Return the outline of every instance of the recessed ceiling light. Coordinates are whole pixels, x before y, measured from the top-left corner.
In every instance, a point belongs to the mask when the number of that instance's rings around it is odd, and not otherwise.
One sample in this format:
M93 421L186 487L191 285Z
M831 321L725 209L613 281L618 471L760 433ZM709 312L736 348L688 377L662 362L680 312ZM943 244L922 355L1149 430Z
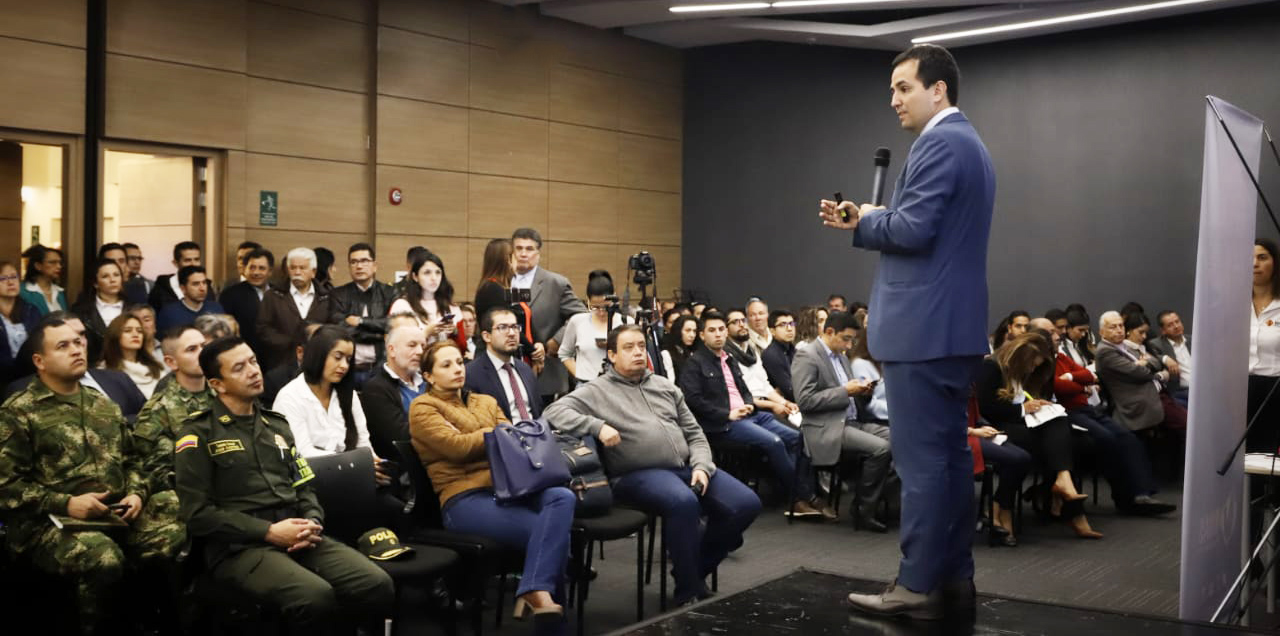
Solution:
M726 11L742 10L765 9L769 8L770 4L766 2L743 2L741 3L703 4L689 5L679 5L670 7L669 11L673 13L684 13L703 12Z
M1090 20L1168 8L1212 2L1217 0L1170 0L1170 1L1139 5L1043 19L975 29L912 38L911 43L921 43L934 42L1036 28L1074 22Z
M780 0L771 4L772 8L788 8L811 7L836 5L875 4L900 1L901 0Z

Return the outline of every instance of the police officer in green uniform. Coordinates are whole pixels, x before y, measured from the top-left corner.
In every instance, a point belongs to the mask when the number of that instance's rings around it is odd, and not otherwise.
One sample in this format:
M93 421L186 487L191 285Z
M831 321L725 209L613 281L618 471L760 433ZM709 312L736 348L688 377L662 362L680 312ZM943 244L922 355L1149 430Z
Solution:
M101 393L79 384L88 367L85 341L70 324L60 317L47 317L29 335L38 377L25 389L11 396L0 409L0 519L8 528L8 548L43 571L74 581L81 628L86 633L104 629L108 593L124 574L126 553L133 563L151 562L169 569L172 557L186 541L185 529L175 516L158 513L148 498L148 487L141 468L142 457L135 451L122 410ZM71 528L93 520L104 523L110 515L118 515L127 525L106 530Z
M184 421L192 414L210 409L214 400L214 395L207 385L200 367L199 356L204 344L204 335L191 324L171 328L162 337L161 346L165 364L172 372L141 409L133 428L134 444L145 458L144 469L152 493L173 492L174 486L173 452L177 434ZM174 494L175 515L177 498Z
M192 536L206 540L205 552L215 581L235 586L267 604L278 607L298 633L319 634L390 615L394 598L394 584L385 572L355 550L322 534L323 512L309 483L315 475L296 449L285 417L259 407L256 397L262 393L263 378L253 350L236 336L210 342L199 355L204 376L217 395L210 409L196 413L186 420L174 445L174 462L182 515Z

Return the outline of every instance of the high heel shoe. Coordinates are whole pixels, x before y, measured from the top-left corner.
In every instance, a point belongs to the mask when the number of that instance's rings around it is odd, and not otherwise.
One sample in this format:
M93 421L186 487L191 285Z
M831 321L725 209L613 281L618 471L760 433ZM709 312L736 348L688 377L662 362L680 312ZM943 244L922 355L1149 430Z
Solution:
M561 605L555 604L540 608L535 608L522 598L517 598L514 607L513 618L517 620L523 620L531 614L535 621L540 621L553 619L558 620L563 617L564 611Z
M1051 489L1051 492L1055 495L1062 498L1064 502L1080 501L1088 498L1089 495L1080 493L1068 494L1065 490L1054 484Z
M1068 522L1078 538L1087 539L1098 539L1103 538L1104 534L1092 529L1087 520L1082 517L1077 517L1072 519Z

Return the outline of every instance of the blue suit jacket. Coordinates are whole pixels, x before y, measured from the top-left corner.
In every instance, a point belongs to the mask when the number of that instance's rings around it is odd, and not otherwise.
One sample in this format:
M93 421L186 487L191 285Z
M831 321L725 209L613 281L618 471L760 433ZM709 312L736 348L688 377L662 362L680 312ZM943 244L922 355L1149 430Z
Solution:
M465 386L466 390L491 396L496 400L501 408L515 421L519 419L519 415L508 402L496 368L483 348L477 348L475 359L467 364ZM528 408L533 419L541 417L543 406L537 386L537 380L531 368L521 360L513 358L512 362L529 398Z
M896 184L890 206L864 215L854 233L853 246L881 252L870 301L868 344L874 357L883 361L919 361L989 353L986 332L988 300L986 278L987 247L995 196L995 172L984 144L963 114L952 113L915 141Z

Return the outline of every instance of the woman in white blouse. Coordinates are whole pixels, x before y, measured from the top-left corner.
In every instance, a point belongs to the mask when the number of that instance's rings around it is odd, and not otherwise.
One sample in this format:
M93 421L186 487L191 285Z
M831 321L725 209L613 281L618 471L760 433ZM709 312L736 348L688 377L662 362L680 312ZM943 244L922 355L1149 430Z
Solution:
M558 356L578 382L587 382L601 375L605 354L604 344L611 329L624 323L621 313L615 313L611 325L607 323L607 309L609 304L606 297L614 294L613 282L609 272L602 270L594 270L589 275L587 290L589 312L573 315L566 324L563 340L558 351Z
M120 314L113 319L107 328L103 344L103 358L100 367L125 372L148 400L152 396L165 369L145 346L145 334L141 319L131 314Z
M461 311L457 305L452 304L453 288L445 274L444 265L440 257L432 252L423 252L414 257L402 295L393 302L388 315L407 313L414 314L426 332L426 345L453 337L457 333L456 322L461 319Z
M364 410L354 389L353 377L349 372L355 344L344 330L335 326L324 326L305 345L300 374L282 388L276 397L271 409L285 416L289 423L298 451L305 457L323 456L360 448L371 448ZM380 485L390 484L390 478L383 472L382 463L379 459L375 464L375 477Z
M1280 277L1276 277L1275 264L1278 257L1276 243L1268 239L1257 239L1254 246L1252 301L1250 316L1249 368L1247 412L1251 420L1260 408L1265 410L1248 436L1247 447L1248 452L1275 452L1280 442L1280 430L1276 424L1280 419L1280 396L1273 397L1264 407L1263 401L1280 378Z

